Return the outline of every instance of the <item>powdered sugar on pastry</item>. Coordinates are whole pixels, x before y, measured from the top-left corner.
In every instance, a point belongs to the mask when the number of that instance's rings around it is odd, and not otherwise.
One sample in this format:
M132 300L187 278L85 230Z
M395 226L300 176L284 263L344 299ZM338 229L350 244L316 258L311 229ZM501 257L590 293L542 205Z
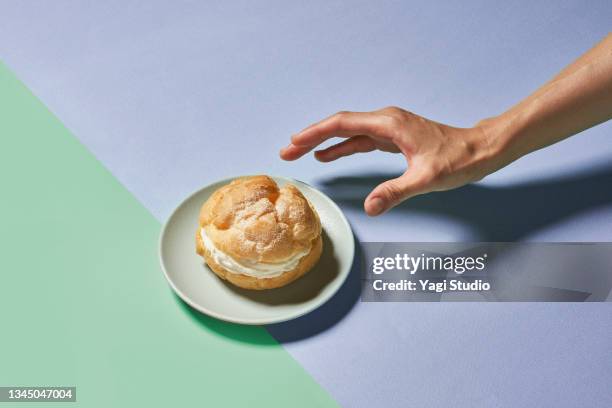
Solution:
M203 206L200 215L200 226L206 229L206 234L219 250L236 259L268 263L279 263L291 258L296 254L309 249L313 240L320 236L321 226L317 215L303 195L295 186L288 184L279 189L275 181L266 176L255 176L235 180L216 191Z
M323 247L322 230L319 217L309 202L295 186L287 184L280 188L272 178L261 175L237 179L217 189L208 199L200 209L199 228L196 234L196 252L203 257L212 271L220 277L242 288L259 290L281 287L297 279L309 271L319 260Z

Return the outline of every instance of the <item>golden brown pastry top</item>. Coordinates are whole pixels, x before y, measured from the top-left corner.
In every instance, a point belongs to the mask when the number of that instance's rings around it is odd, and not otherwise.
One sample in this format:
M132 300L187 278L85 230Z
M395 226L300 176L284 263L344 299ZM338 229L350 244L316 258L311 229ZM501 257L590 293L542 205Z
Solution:
M320 220L313 207L295 186L287 184L281 188L268 176L260 175L237 179L215 191L202 207L199 220L200 225L217 248L235 258L252 261L273 263L283 261L298 253L310 249L311 244L321 233Z

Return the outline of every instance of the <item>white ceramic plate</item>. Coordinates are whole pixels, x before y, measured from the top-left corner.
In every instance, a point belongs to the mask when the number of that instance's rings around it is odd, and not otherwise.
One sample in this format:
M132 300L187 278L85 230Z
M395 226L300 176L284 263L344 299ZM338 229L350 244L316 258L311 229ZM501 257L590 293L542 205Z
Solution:
M348 276L354 258L354 240L351 228L342 212L332 200L320 191L300 181L282 177L271 177L281 186L288 182L294 184L314 206L320 217L323 229L323 253L317 265L305 275L287 286L276 289L260 291L244 290L218 278L195 252L195 234L198 228L198 219L200 207L215 190L233 180L233 178L219 181L205 187L188 197L175 209L162 230L159 249L161 266L169 283L175 292L188 304L199 311L222 320L244 324L268 324L290 320L305 314L319 307L334 295Z

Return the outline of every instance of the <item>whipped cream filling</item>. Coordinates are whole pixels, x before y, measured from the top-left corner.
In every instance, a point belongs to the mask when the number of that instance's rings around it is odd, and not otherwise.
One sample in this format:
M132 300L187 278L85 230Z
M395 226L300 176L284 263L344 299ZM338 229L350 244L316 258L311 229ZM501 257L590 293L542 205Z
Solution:
M266 263L254 261L243 260L239 261L217 248L206 234L205 229L201 227L200 234L204 246L211 255L215 262L232 273L245 275L258 278L271 278L279 276L285 272L294 269L302 258L310 252L310 249L304 250L281 262L275 263Z

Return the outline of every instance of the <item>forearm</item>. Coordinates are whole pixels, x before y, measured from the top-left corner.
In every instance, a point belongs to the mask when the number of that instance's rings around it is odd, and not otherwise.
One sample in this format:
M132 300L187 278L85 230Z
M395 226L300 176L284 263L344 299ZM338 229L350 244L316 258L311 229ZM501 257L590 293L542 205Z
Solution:
M497 117L479 123L486 136L488 145L497 168L501 167L532 151L545 147L612 118L612 35L608 35L603 41L561 72L557 76L520 103Z
M345 140L315 152L318 160L328 162L350 155L378 150L403 154L410 166L400 177L382 182L365 198L364 207L368 215L378 215L405 200L420 194L454 188L480 179L528 153L554 143L612 118L612 34L524 100L499 116L482 121L472 128L458 128L438 123L397 107L390 107L370 112L340 112L312 125L292 136L291 143L279 153L284 160L294 160L311 151L328 139L342 136Z

